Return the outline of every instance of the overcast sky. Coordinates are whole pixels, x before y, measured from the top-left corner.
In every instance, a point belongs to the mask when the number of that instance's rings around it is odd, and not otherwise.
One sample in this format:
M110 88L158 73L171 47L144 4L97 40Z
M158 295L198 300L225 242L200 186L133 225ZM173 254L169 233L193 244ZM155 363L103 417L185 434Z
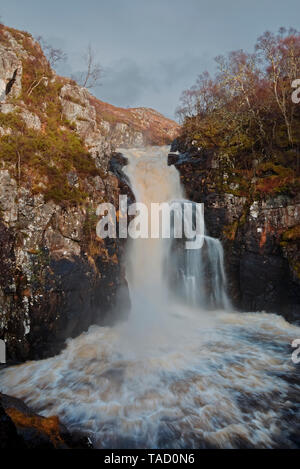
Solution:
M300 0L50 0L10 0L0 4L0 13L3 23L16 28L28 31L35 36L41 35L54 46L63 48L68 55L68 62L58 68L58 73L69 75L83 69L83 50L91 43L98 59L104 69L101 86L93 90L94 94L103 100L122 107L146 106L154 108L172 118L182 90L192 85L198 74L207 69L214 70L214 56L241 48L252 50L256 38L267 29L277 31L280 26L299 28L300 18Z

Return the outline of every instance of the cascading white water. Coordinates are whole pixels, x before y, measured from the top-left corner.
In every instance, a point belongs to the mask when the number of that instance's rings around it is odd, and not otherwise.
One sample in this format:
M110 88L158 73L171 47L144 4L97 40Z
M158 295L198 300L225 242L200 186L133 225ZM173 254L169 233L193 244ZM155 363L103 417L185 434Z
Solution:
M177 300L181 300L186 304L206 310L217 309L229 310L231 307L230 302L226 293L226 278L224 268L223 249L220 241L205 234L202 249L192 250L185 249L182 243L170 253L168 261L168 271L173 274L172 280L175 285L173 292Z
M136 306L136 298L144 294L146 302L151 304L154 298L159 301L154 309L159 311L164 297L171 304L173 297L187 305L208 309L230 309L230 303L226 294L226 281L223 262L223 250L220 241L209 236L204 236L204 246L200 249L185 249L185 243L175 239L167 240L162 238L156 239L139 239L131 242L128 259L128 263L131 267L129 277L133 311L137 311L138 317L142 316L139 301ZM129 161L128 166L124 169L129 179L138 202L143 202L148 208L149 215L151 212L150 207L153 202L168 202L172 208L175 201L180 206L189 201L185 201L178 171L172 166L168 166L167 161L168 147L153 149L147 152L136 149L125 151ZM151 225L159 220L148 218L149 232Z
M263 313L240 313L232 312L226 295L222 248L218 240L206 236L203 248L197 252L183 249L178 240L140 239L128 241L127 270L132 307L129 319L111 328L94 326L79 337L69 341L66 349L56 357L6 369L0 375L0 391L25 399L28 405L44 415L58 415L69 428L88 432L97 447L116 448L130 447L163 448L174 448L296 447L299 422L300 388L296 368L291 359L291 341L300 337L300 328L289 324L280 316ZM167 149L149 148L145 150L124 150L129 160L126 170L137 199L146 203L184 199L176 168L167 166Z

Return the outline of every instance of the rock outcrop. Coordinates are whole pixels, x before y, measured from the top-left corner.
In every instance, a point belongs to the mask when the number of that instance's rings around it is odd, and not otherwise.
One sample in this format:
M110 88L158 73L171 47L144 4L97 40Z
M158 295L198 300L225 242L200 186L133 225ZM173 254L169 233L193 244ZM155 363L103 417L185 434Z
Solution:
M169 164L174 164L179 171L188 198L196 202L203 202L206 226L209 234L222 240L225 252L225 262L229 283L229 293L236 307L246 311L257 311L262 310L282 314L289 320L300 322L300 298L300 194L283 193L273 194L255 191L259 180L253 176L250 184L244 187L245 182L233 168L223 168L216 152L186 146L176 140L172 146L172 152L169 156Z
M0 449L92 449L91 439L79 433L70 433L56 416L50 417L43 417L33 412L24 402L19 399L5 395L0 393Z
M144 108L122 109L103 102L95 98L85 89L73 84L68 83L62 87L60 94L62 102L63 113L67 119L75 124L77 132L81 136L95 160L97 165L101 167L108 162L107 156L119 147L136 147L148 145L159 145L171 143L173 139L177 136L179 128L178 124L173 121L166 118L159 113L151 109Z

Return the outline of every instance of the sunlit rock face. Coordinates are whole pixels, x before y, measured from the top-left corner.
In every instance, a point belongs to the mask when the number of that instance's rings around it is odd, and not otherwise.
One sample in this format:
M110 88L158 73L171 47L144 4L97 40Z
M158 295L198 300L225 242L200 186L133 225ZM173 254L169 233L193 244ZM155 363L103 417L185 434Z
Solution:
M108 160L108 156L118 147L142 147L148 144L157 144L170 143L177 134L179 128L178 124L171 120L166 118L154 110L145 108L129 109L118 108L109 104L96 99L85 89L70 83L68 83L62 87L60 94L63 112L66 118L71 122L75 123L77 132L84 140L99 167L106 167Z

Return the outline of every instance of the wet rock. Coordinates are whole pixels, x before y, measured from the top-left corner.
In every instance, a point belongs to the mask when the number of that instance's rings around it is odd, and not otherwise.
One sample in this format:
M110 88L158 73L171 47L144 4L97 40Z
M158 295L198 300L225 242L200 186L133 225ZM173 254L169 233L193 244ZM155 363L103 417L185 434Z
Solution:
M33 412L24 402L19 399L5 395L0 393L0 449L59 449L91 449L92 445L89 437L84 435L79 432L71 434L56 416L50 417L43 417Z
M1 403L0 405L0 449L11 449L16 448L25 449L26 447L25 443L21 437L19 436L16 428L12 420L9 416L5 411Z
M129 180L126 174L124 173L123 168L127 165L128 161L126 157L121 153L113 153L111 158L109 162L109 168L112 173L117 176L119 191L120 195L127 195L127 204L129 205L136 202L135 197L133 192L131 188ZM128 219L129 223L133 217L129 217Z

